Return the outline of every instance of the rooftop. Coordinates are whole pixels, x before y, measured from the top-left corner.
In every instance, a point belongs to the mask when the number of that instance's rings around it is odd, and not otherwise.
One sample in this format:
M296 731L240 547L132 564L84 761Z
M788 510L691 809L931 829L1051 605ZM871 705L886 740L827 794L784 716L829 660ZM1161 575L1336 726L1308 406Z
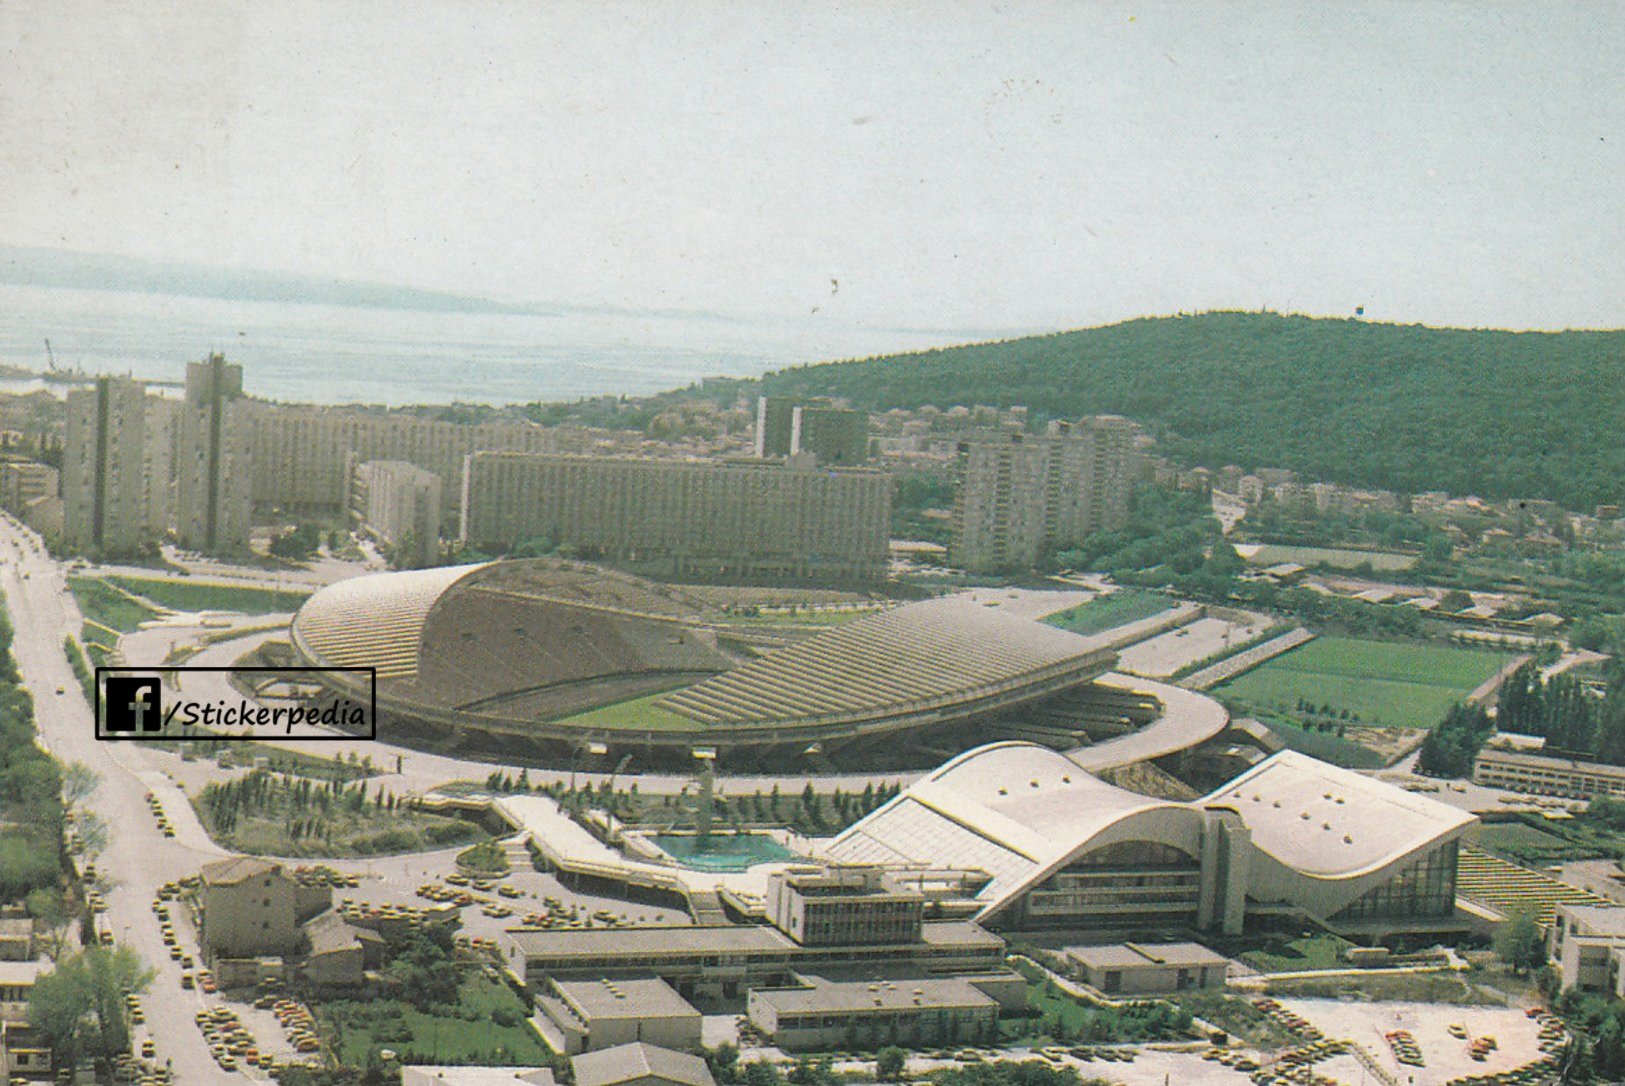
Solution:
M800 720L854 714L873 716L940 703L949 704L1018 687L1048 673L1077 672L1082 680L1103 672L1111 659L1103 642L951 597L894 608L831 630L666 696L661 705L705 724Z
M997 1002L968 981L958 977L934 977L880 982L850 981L832 981L810 977L808 985L791 988L757 989L752 994L781 1013L809 1012L848 1013L878 1009L905 1009L915 1007L997 1007Z
M652 1077L684 1086L714 1086L714 1081L704 1060L697 1056L641 1042L637 1042L577 1055L571 1060L576 1086L610 1086L647 1077Z
M519 952L527 957L571 958L586 961L633 958L648 960L699 953L800 952L800 946L777 929L761 925L745 924L718 926L688 926L571 930L517 930L506 933ZM1003 946L1002 939L980 927L965 921L941 921L922 924L922 944L933 946Z
M1300 872L1324 877L1345 878L1383 864L1449 832L1466 828L1476 820L1470 813L1349 770L1335 767L1289 749L1276 754L1227 784L1201 802L1235 809L1250 831L1257 848Z
M515 1086L520 1083L529 1086L553 1086L555 1080L551 1069L528 1067L498 1067L421 1065L402 1067L401 1086Z
M1229 959L1199 944L1190 942L1152 944L1140 943L1123 943L1099 946L1074 946L1065 948L1065 953L1087 967L1096 969L1141 968L1151 966L1190 967L1220 965L1228 965Z
M203 865L199 872L206 885L235 885L248 879L271 874L280 870L280 865L257 857L237 856Z
M657 978L611 980L555 981L554 986L562 997L588 1020L643 1019L682 1017L700 1017L700 1013L664 981Z

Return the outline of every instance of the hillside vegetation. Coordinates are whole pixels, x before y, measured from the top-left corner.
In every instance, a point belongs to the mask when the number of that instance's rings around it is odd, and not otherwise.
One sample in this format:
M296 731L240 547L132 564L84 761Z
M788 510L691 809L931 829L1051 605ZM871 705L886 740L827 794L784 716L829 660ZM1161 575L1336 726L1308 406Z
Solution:
M1305 479L1414 492L1436 490L1495 498L1548 498L1576 508L1620 500L1625 454L1616 426L1625 413L1625 332L1515 332L1429 328L1262 313L1221 312L1148 319L1039 337L779 371L763 379L770 394L839 395L866 409L964 404L1028 405L1039 420L1096 413L1124 414L1146 426L1174 458L1217 468L1225 464L1296 469Z

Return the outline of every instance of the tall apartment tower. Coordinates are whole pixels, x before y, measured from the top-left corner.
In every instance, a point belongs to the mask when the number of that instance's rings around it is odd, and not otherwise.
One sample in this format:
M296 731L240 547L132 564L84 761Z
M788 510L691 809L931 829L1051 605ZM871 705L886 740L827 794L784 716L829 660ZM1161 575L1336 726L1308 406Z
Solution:
M868 414L824 399L799 402L787 397L764 396L758 398L755 449L757 458L784 457L800 453L811 453L823 465L850 466L861 464L868 460Z
M1043 436L1012 433L959 444L955 464L956 491L950 561L972 572L987 572L1032 568L1047 551L1080 543L1093 532L1122 526L1126 522L1133 481L1135 426L1118 416L1100 416L1073 423L1059 423Z
M102 376L87 387L74 389L68 394L62 472L64 541L71 547L108 555L128 554L137 550L150 537L148 517L143 502L146 493L145 470L146 393L143 385L133 379Z
M791 450L792 431L795 402L790 397L774 396L759 396L757 402L754 451L757 458L787 457Z
M180 407L175 452L176 499L174 524L182 545L210 554L240 554L248 549L252 498L253 404L242 395L242 368L216 353L204 361L187 364L185 398Z

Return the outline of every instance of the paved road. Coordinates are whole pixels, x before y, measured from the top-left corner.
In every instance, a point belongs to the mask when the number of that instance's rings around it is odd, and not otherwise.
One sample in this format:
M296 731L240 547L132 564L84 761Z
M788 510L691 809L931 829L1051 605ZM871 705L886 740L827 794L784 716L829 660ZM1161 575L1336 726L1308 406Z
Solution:
M205 997L179 987L180 966L169 958L150 905L158 885L196 872L201 864L226 854L206 837L183 797L151 763L139 744L96 742L91 712L62 650L64 634L79 627L79 616L53 562L40 547L36 536L0 519L0 584L16 635L13 650L26 687L35 695L37 721L44 745L63 762L82 761L100 776L99 785L83 806L101 815L110 829L110 843L97 862L109 908L106 918L117 940L133 948L158 974L143 1000L147 1024L136 1033L155 1039L160 1059L172 1059L179 1083L212 1083L222 1077L191 1018ZM177 838L167 840L160 832L144 798L150 789L166 797L165 809L177 828Z

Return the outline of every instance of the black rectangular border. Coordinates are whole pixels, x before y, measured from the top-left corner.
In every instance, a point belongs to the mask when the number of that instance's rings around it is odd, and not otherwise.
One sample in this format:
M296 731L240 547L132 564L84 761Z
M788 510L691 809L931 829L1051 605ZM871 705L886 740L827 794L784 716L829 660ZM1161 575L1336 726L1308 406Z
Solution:
M346 673L365 674L369 680L370 704L370 731L365 735L325 735L313 736L265 735L245 736L212 734L197 741L255 742L272 741L318 742L373 741L377 740L377 668L373 666L304 666L300 667L246 666L201 666L177 664L142 666L98 666L93 669L93 735L97 742L118 742L185 741L183 737L158 733L105 735L101 733L103 674L175 672L224 673Z

